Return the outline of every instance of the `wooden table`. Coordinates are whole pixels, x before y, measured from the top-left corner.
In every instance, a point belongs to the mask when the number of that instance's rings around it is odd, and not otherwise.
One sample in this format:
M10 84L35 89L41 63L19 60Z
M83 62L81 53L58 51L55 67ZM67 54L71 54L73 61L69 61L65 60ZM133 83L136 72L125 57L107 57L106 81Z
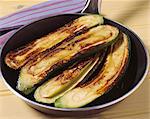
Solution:
M150 21L149 23L150 17L148 15L150 11L150 4L149 0L103 0L102 7L102 14L106 16L107 17L120 22L131 28L133 30L139 35L149 50L150 52ZM123 101L112 107L112 108L105 111L99 114L88 117L88 118L99 119L150 119L150 99L149 95L150 91L150 71L144 82L134 93ZM9 91L5 86L1 80L0 81L0 119L48 119L57 118L50 115L47 115L39 112L31 108L27 105L21 100ZM34 4L42 2L47 0L1 0L0 3L0 16L4 16L11 13L23 8L30 6ZM65 119L68 117L64 118Z

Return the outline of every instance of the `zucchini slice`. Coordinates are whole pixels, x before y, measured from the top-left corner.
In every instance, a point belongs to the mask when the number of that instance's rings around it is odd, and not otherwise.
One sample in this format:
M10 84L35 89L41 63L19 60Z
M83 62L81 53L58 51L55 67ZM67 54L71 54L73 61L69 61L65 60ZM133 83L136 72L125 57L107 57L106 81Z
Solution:
M105 55L105 52L99 54L101 54L99 57L98 55L93 58L88 59L90 60L82 61L74 66L66 70L62 73L55 77L49 80L36 89L35 93L34 94L34 99L35 97L36 101L46 103L54 103L56 99L64 95L65 93L73 88L80 82L86 78L88 78L96 69L99 65L103 59Z
M65 42L61 45L53 50L49 49L43 52L36 57L34 57L34 59L29 62L21 69L17 87L18 89L19 90L23 92L29 92L25 90L29 90L35 86L33 85L35 85L43 81L48 74L53 72L54 71L59 67L66 67L66 65L71 64L80 59L88 56L97 52L101 49L109 45L117 40L119 32L119 30L115 27L108 25L100 25L102 26L98 26L91 29L87 32L79 36L77 36L71 40L67 42Z
M113 87L113 86L124 71L127 63L128 62L129 52L129 46L128 37L124 34L123 33L123 38L120 38L115 44L111 46L109 53L106 58L104 65L101 70L91 81L87 82L84 84L75 88L56 100L55 105L56 107L67 108L76 108L81 107L91 102L102 95L106 92L111 88Z
M10 68L17 69L25 65L28 61L32 59L41 52L49 48L52 48L57 46L61 44L62 42L67 41L79 34L83 33L84 32L88 29L99 24L103 24L103 17L99 15L88 15L80 17L79 18L68 24L63 27L62 27L58 29L54 32L52 32L47 35L32 42L24 46L9 52L6 56L5 61L6 63Z

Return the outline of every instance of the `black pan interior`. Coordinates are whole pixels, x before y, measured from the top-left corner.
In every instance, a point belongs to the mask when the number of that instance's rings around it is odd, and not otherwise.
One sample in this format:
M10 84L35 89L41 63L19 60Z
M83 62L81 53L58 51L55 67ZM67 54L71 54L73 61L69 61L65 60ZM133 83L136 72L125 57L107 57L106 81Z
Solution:
M6 55L9 51L25 44L37 38L39 38L58 28L71 21L85 14L68 14L66 15L61 15L48 18L35 22L21 29L9 39L7 43L4 46L2 50L1 57L1 68L2 74L8 84L18 93L22 94L16 90L16 85L19 73L19 70L13 70L6 66L5 62L4 64L4 59ZM128 35L131 41L131 51L130 62L125 74L117 85L107 93L94 101L91 103L85 106L86 107L96 106L107 103L116 99L122 96L134 88L141 79L144 73L145 73L147 60L146 53L142 44L141 43L139 38L132 32L126 28L120 25L119 24L107 19L105 19L105 24L109 24L117 27L122 31ZM30 100L35 101L33 97L34 96L25 96ZM52 106L54 105L49 105Z

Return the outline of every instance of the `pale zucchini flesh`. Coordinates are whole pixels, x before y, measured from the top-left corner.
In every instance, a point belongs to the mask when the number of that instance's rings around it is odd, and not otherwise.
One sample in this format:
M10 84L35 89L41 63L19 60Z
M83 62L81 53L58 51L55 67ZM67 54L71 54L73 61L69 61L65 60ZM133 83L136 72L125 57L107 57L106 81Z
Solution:
M45 51L46 49L54 47L57 45L62 44L60 43L70 39L71 38L77 35L94 26L99 24L103 24L103 17L99 15L87 15L85 16L79 17L79 18L70 23L65 25L65 26L58 29L54 32L50 33L47 35L32 42L20 48L13 51L10 51L6 56L5 61L8 66L14 69L17 69L21 67L26 64L26 63L37 55L41 52Z
M56 100L55 105L56 107L63 108L76 108L81 107L93 101L97 98L104 94L106 92L115 84L118 79L122 74L127 64L129 55L129 46L128 37L124 34L123 33L123 38L120 38L115 44L111 46L110 51L106 58L106 60L100 72L90 81L80 86L75 88L68 92L64 95L58 99Z
M21 69L19 78L17 88L18 89L23 92L27 92L30 93L26 90L31 90L29 89L34 88L34 86L44 80L44 79L50 71L51 72L57 67L61 66L65 64L69 61L73 61L81 56L81 54L86 54L86 56L89 52L87 51L94 52L94 53L105 47L109 45L117 40L119 34L119 30L116 28L112 26L108 25L100 25L102 26L98 26L91 29L87 32L78 36L77 36L70 41L67 42L52 50L47 50L44 52L43 52L36 57L30 62L29 62ZM92 50L91 48L95 48L97 50Z
M73 67L67 70L66 70L62 73L55 77L51 79L50 79L43 84L35 90L34 96L35 100L39 102L46 103L51 104L49 103L54 103L56 99L62 96L67 92L73 88L79 83L86 78L90 76L94 70L94 68L96 69L103 59L105 54L105 52L101 53L100 52L100 56L98 55L94 56L96 57L85 61L83 61L77 64Z

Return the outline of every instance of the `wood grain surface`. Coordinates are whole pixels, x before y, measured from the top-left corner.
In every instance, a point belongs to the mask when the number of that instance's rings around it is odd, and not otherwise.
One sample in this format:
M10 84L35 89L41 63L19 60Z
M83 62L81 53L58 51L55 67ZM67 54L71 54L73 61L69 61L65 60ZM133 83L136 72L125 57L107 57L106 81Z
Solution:
M150 52L150 13L150 0L103 0L102 5L102 10L101 8L102 14L106 17L117 21L120 22L136 32L140 37ZM101 119L150 119L150 72L149 72L145 80L141 86L131 95L123 101L113 106L109 109L101 113L94 115L86 117L84 118ZM0 119L54 119L58 117L52 117L51 115L47 115L33 109L24 103L24 102L9 91L1 80L0 81ZM42 2L47 0L0 0L0 17L7 15L23 8ZM71 118L65 117L60 118L63 119L69 119Z

